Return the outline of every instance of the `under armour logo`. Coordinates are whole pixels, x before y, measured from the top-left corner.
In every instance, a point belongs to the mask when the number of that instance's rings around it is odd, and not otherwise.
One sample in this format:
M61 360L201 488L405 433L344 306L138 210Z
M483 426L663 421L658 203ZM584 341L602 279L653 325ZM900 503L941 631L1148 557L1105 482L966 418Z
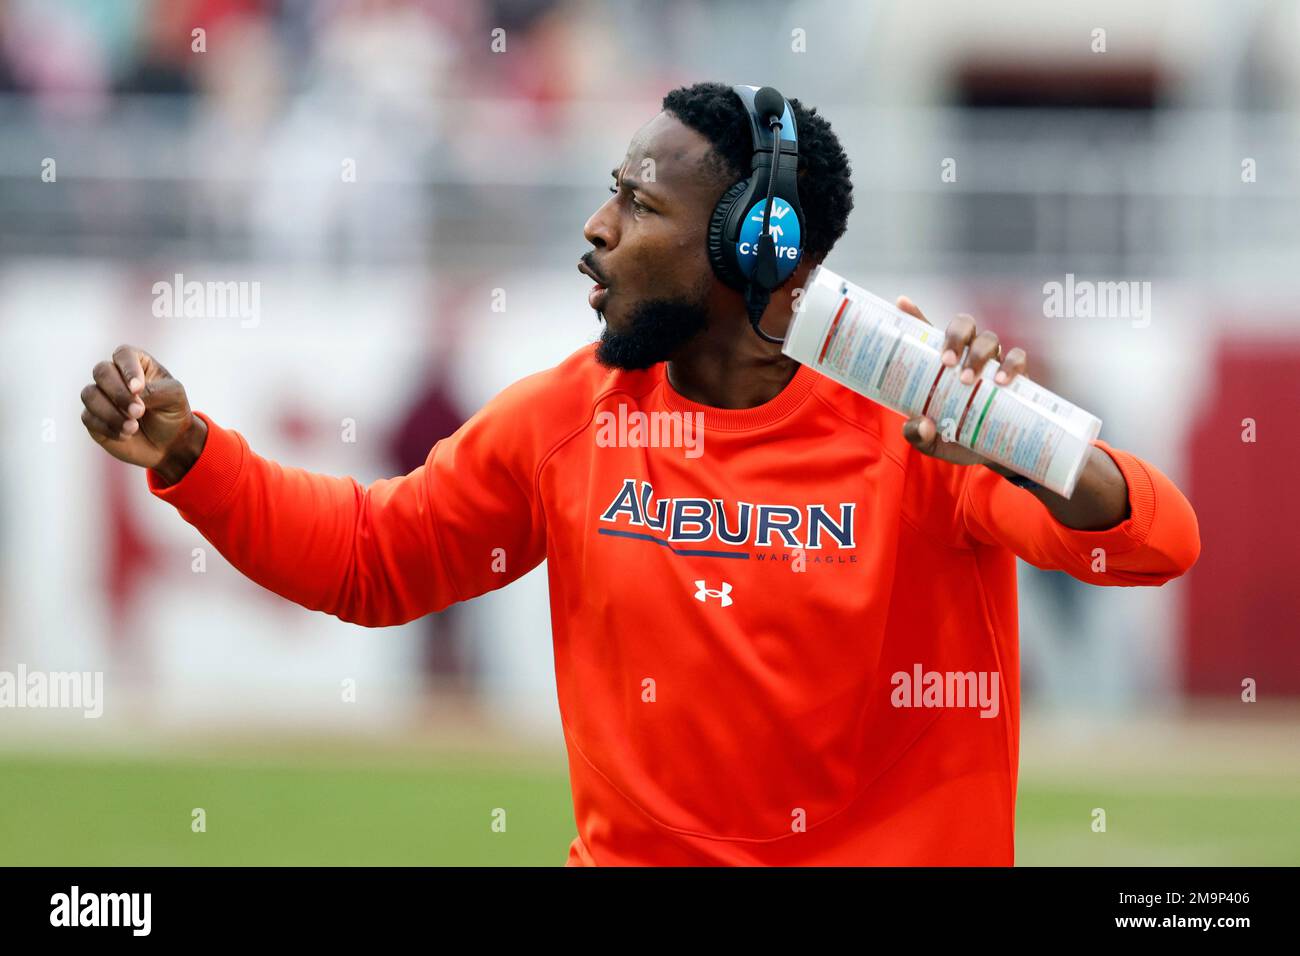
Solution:
M729 606L734 602L730 596L732 585L724 581L720 589L707 589L705 580L697 580L695 583L697 590L694 597L702 603L707 602L708 597L720 598L722 608Z

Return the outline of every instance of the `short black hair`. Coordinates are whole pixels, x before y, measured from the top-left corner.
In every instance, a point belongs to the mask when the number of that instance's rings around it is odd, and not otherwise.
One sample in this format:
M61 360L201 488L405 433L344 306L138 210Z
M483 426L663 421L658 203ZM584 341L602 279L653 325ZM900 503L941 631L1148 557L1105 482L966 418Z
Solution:
M787 98L794 115L799 142L798 191L806 228L805 253L813 262L820 262L846 230L848 216L853 207L851 169L845 152L827 120L813 107L805 107L793 97ZM704 135L714 146L707 159L710 172L729 183L749 177L753 147L748 118L731 86L713 81L675 88L664 97L661 107L687 126Z

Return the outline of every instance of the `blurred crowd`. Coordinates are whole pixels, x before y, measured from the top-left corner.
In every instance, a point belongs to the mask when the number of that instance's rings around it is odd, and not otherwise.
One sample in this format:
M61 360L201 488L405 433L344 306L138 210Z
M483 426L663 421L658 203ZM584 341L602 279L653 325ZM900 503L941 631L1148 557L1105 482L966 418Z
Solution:
M573 103L588 96L657 100L670 84L655 55L662 32L681 19L664 15L674 0L608 6L567 0L0 0L0 124L8 132L0 143L0 250L144 257L197 241L210 255L353 261L417 261L430 256L435 216L469 220L462 238L496 208L510 161L531 163L529 182L550 181L572 133ZM56 195L42 194L31 173L47 156L57 159L68 188ZM339 191L339 181L360 185Z
M568 38L585 5L564 0L159 0L0 0L0 92L29 94L49 109L57 109L59 94L77 94L84 109L87 97L121 94L170 94L180 96L234 96L254 85L266 92L278 85L290 93L312 89L369 94L403 108L415 108L435 90L448 95L506 96L542 107L568 99L581 81L584 59L573 55ZM500 36L513 53L500 69L476 53ZM661 3L651 0L634 15L642 27L651 28ZM616 44L618 33L602 38Z

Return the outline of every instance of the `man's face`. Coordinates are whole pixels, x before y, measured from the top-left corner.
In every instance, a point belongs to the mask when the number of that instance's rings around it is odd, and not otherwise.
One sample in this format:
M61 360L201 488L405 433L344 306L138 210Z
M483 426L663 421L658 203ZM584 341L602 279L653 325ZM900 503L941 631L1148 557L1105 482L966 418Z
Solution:
M637 370L669 359L707 325L710 299L718 283L708 263L706 239L710 213L726 184L701 164L711 147L706 138L663 111L637 132L611 183L617 190L587 221L583 234L594 247L582 260L601 280L588 299L606 323L596 357L607 366Z

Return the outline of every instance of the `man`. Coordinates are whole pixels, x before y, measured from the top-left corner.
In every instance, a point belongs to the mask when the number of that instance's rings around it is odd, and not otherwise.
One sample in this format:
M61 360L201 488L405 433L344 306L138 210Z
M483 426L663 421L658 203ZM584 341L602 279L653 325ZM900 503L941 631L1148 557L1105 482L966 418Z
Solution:
M706 228L716 200L750 169L747 118L728 86L705 84L674 90L631 142L607 201L587 221L581 270L597 281L588 299L606 323L600 341L504 390L408 475L362 486L262 460L240 435L191 410L181 385L149 354L125 345L97 367L83 397L87 430L112 455L145 468L152 493L171 504L248 577L293 601L369 627L396 624L498 588L548 559L557 682L579 834L570 847L569 864L1012 864L1019 702L1015 557L1101 585L1159 585L1189 569L1200 549L1194 512L1173 484L1151 465L1097 441L1071 499L1013 484L1005 471L938 437L932 420L902 418L797 364L751 331L742 294L718 281L706 256ZM843 232L852 203L848 163L826 120L792 99L800 146L798 191L807 222L805 254L792 280L775 292L761 324L779 337L792 311L792 295ZM948 325L945 361L978 372L1001 348L966 315ZM632 432L664 418L703 426L672 448ZM1025 369L1025 354L1013 348L1003 362L1009 375Z

